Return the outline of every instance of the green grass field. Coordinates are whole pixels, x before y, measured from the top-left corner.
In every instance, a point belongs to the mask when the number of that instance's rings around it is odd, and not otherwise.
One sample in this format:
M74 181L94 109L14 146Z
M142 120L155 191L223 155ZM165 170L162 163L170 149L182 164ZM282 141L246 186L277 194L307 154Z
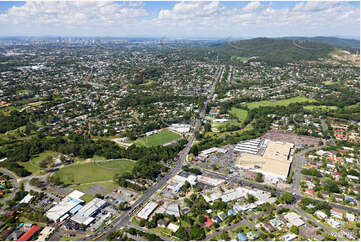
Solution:
M182 136L178 134L167 129L165 129L160 132L156 134L146 137L138 138L134 143L138 146L144 146L148 147L162 145L178 139Z
M308 105L303 107L305 108L303 109L311 111L316 110L327 111L332 110L336 110L337 108L337 106L327 106L323 105L319 106L312 105Z
M236 131L218 132L206 132L205 137L206 138L211 138L209 137L216 138L225 138L227 136L234 136L239 135L246 131L248 131L252 129L252 125L250 124L249 124L243 129L241 129Z
M243 57L235 56L231 56L231 60L234 61L232 60L237 60L241 62L246 61L247 61L251 58L249 57Z
M345 107L345 110L350 111L354 111L352 112L360 110L360 103L355 103L357 104L350 105Z
M269 106L273 107L278 106L287 106L290 104L295 103L312 102L316 102L316 100L311 98L301 97L295 97L293 98L276 101L266 101L252 102L247 104L247 107L250 109L254 109L258 108L262 106Z
M334 81L326 81L322 82L322 83L327 86L332 85L338 84L341 82L337 81L336 82Z
M80 184L93 183L105 181L111 181L115 174L123 174L127 172L131 172L135 165L135 162L127 160L114 160L108 161L94 163L92 162L80 164L77 164L65 167L56 172L53 176L58 176L63 183L71 185L74 184Z
M34 156L30 161L26 162L22 162L21 165L25 167L25 169L32 173L32 175L38 175L45 174L45 169L41 169L40 166L41 161L46 160L44 159L48 156L52 156L53 158L56 154L57 156L57 152L51 151L46 151Z
M248 114L247 110L240 109L232 107L231 110L228 111L230 114L238 118L242 125L246 118L247 118Z

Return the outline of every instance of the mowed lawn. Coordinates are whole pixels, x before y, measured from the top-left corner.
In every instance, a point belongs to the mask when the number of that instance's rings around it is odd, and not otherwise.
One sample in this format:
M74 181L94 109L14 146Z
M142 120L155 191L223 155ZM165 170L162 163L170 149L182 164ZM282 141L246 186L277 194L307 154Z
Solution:
M115 174L123 174L127 172L131 173L135 165L135 161L125 160L113 160L111 161L102 161L85 163L81 164L77 164L65 167L56 172L53 176L58 176L64 184L82 184L95 182L108 181L112 180Z
M303 109L311 111L316 110L328 111L329 110L335 110L339 107L335 106L327 106L323 105L319 106L313 105L308 105L303 107L305 108Z
M249 109L253 109L258 108L262 106L269 106L273 107L278 106L287 106L290 104L295 103L312 102L316 102L316 100L311 98L301 97L295 97L293 98L275 101L266 101L252 102L247 104L247 106Z
M242 125L246 118L247 118L248 114L247 110L240 109L232 107L231 110L228 111L230 114L238 118L238 119L241 123Z
M134 142L137 146L144 146L148 147L162 145L178 139L182 136L178 134L167 129L165 129L160 132L156 134L150 136L139 138Z

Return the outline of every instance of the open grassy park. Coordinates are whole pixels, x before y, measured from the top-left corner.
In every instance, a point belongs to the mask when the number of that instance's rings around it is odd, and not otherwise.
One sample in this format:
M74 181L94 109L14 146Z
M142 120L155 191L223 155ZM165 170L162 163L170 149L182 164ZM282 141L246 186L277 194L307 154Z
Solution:
M56 176L65 184L69 185L76 184L80 184L93 183L107 181L111 181L115 174L123 174L127 172L131 172L135 165L135 161L125 160L112 160L110 161L104 161L92 162L76 164L62 168L53 175Z
M138 146L144 146L148 147L162 145L171 142L180 138L181 138L181 135L178 134L167 129L165 129L154 135L138 138L134 143Z
M247 110L240 109L232 107L231 110L227 111L232 115L235 116L241 123L242 124L243 124L248 115L248 114Z
M264 107L269 106L273 107L278 106L287 106L293 103L315 102L316 102L316 100L311 98L301 97L295 97L293 98L275 101L266 101L252 102L247 104L247 107L250 109L254 109L258 108L262 106Z
M34 156L31 160L26 162L22 162L21 165L25 167L25 169L32 173L32 175L39 175L44 174L46 173L45 169L41 169L40 167L40 163L45 160L48 156L52 156L53 157L57 155L57 152L51 151L46 151Z
M327 106L323 105L319 106L313 105L308 105L303 107L305 108L303 109L310 111L319 110L323 111L327 111L336 110L337 108L337 106Z
M338 81L326 81L322 82L323 84L327 86L339 84L341 83Z

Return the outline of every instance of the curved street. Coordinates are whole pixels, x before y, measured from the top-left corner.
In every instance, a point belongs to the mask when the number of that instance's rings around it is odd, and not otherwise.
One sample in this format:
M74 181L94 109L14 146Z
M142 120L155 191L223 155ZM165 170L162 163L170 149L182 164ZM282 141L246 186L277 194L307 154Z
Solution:
M8 175L11 179L13 186L12 190L12 194L6 198L2 200L1 201L1 202L6 203L6 201L11 200L13 199L15 195L18 188L18 180L16 176L12 173L8 171L1 168L0 169L0 173L5 174L3 175ZM5 206L3 206L0 210L0 212L2 212Z

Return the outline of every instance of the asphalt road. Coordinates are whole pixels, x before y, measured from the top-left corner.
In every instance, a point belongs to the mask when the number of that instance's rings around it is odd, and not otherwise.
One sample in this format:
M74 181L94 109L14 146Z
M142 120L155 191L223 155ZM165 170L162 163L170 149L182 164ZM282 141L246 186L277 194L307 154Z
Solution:
M321 119L321 124L323 131L327 131L328 129L326 122L324 119ZM325 139L333 146L334 146L336 145L333 139L332 138L331 136L329 139Z
M293 180L292 185L290 191L292 194L296 194L299 195L300 193L300 183L302 175L301 172L305 158L305 154L310 151L315 150L321 148L319 147L312 147L307 149L306 149L297 154L297 156L294 161L295 162L294 164L295 166L293 170L294 172L293 176Z
M18 184L17 177L10 172L7 171L0 168L0 173L5 174L3 175L8 175L11 179L13 186L12 194L8 197L2 200L0 201L4 203L7 202L5 201L11 200L13 199L18 188ZM1 213L5 207L4 205L0 210Z

